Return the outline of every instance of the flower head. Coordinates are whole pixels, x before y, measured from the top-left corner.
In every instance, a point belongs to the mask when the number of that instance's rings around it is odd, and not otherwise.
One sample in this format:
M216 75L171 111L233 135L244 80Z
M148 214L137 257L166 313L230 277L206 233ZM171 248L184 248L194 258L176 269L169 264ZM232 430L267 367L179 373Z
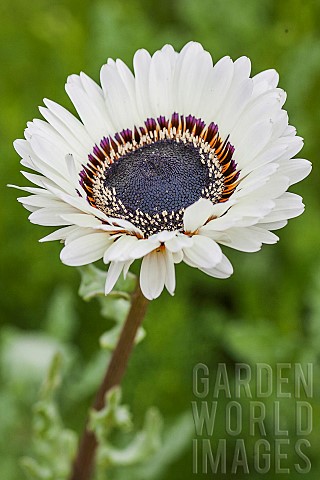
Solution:
M301 150L303 144L294 127L288 125L288 115L282 108L286 98L285 92L277 87L279 75L272 69L250 78L250 60L243 56L234 62L227 56L213 65L211 57L198 43L190 42L178 53L168 44L152 56L145 50L138 50L134 57L134 75L121 60L109 60L101 69L101 87L83 73L68 77L66 90L78 113L80 121L58 104L45 99L40 111L46 121L36 120L28 124L24 140L17 140L14 145L22 160L22 165L38 173L23 172L24 176L38 187L24 189L32 195L18 199L31 213L29 220L36 224L61 227L41 240L61 240L64 244L61 254L62 263L77 267L101 259L109 266L106 284L106 294L111 291L121 272L125 275L135 259L142 258L140 282L144 295L151 299L159 296L164 287L173 295L175 288L175 264L182 261L214 277L227 278L232 274L232 267L219 245L224 245L247 252L258 251L262 245L275 243L279 238L272 232L286 225L288 219L302 214L304 207L300 196L287 192L288 187L306 177L312 168L309 161L292 158Z

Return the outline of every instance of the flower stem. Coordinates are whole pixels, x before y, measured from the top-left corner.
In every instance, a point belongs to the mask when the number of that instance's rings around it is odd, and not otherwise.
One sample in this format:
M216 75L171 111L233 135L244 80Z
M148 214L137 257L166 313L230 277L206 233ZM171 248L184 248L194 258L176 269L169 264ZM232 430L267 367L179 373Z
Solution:
M133 346L137 331L142 322L146 312L148 304L148 300L143 296L138 282L138 286L132 296L132 301L130 309L117 344L107 368L104 378L93 403L92 408L96 410L101 410L105 405L105 394L113 387L120 384L126 369L129 357ZM69 480L89 480L93 471L94 461L97 445L97 441L95 435L88 427L88 422L79 444L78 450Z

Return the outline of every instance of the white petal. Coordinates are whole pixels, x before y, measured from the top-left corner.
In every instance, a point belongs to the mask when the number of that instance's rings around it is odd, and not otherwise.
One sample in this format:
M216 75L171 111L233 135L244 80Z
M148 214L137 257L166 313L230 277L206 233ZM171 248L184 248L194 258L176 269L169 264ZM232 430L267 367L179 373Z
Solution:
M96 82L83 72L81 72L79 76L80 80L79 84L81 84L83 88L92 102L99 106L99 108L103 113L105 112L104 103L104 98L103 93L101 88Z
M236 191L233 195L233 199L237 199L248 196L252 192L258 191L257 193L261 192L261 187L263 187L269 180L271 176L277 172L278 168L277 164L272 163L263 166L253 171L244 178L240 180L239 185ZM285 189L288 187L289 183L287 180Z
M30 222L36 224L46 226L52 226L69 225L70 223L62 218L64 214L73 213L77 213L77 211L71 206L64 204L60 205L62 206L54 207L42 208L36 211L29 216Z
M52 208L59 207L63 207L64 205L65 204L55 197L47 195L42 195L42 191L40 195L34 195L27 197L21 197L17 199L17 200L25 206L46 207L54 207ZM44 192L47 193L49 192Z
M91 206L85 199L81 197L68 194L62 192L57 189L51 189L52 192L56 194L56 196L65 202L69 206L75 207L74 208L73 212L69 211L64 213L86 213L105 221L108 221L108 217L100 210Z
M175 237L165 241L165 245L168 250L172 253L177 253L183 249L184 248L190 246L192 246L193 242L193 238L183 234L180 234L175 236Z
M65 157L65 161L70 180L74 186L78 191L83 189L82 188L80 184L79 179L78 168L77 168L75 159L73 155L69 153Z
M72 214L65 214L61 216L62 218L71 224L74 224L81 227L94 228L99 228L102 226L102 222L95 217L94 216L82 213L76 213Z
M132 260L125 262L123 272L124 279L126 279L127 276L129 271L130 267L134 261L135 260Z
M278 162L282 155L284 155L287 149L286 145L279 145L269 144L264 150L251 161L247 163L241 170L241 175L244 176L256 169L267 164L271 162Z
M204 268L200 268L200 270L209 275L216 278L223 279L227 278L231 276L233 272L233 268L231 263L225 255L223 255L223 257L220 263L215 267L208 269Z
M269 122L272 124L273 136L275 137L276 124L277 120L281 114L282 93L275 89L268 92L256 98L252 97L243 111L241 117L241 121L237 122L234 127L230 132L232 140L236 146L241 141L242 137L246 134L247 130L251 128L252 125L258 122Z
M65 239L65 245L67 245L79 238L84 237L93 233L92 228L76 227L74 230L74 231L69 232Z
M139 112L141 118L147 118L151 116L152 107L151 106L151 100L149 94L149 75L151 60L151 56L146 50L142 49L136 52L133 60L135 75L135 83L136 99L137 105Z
M33 147L39 154L39 156L36 155L32 157L35 167L35 169L53 182L60 189L70 193L74 193L74 187L67 177L68 177L65 161L65 156L61 151L57 152L57 162L54 154L55 148L52 149L46 140L39 136L34 135L30 141Z
M102 138L107 135L111 128L111 126L106 116L103 116L97 107L89 98L83 88L70 77L69 76L68 81L65 87L66 90L89 134L93 141L93 144L99 144Z
M211 268L217 265L221 261L222 257L222 253L220 248L215 241L209 238L202 235L193 235L193 243L192 247L184 248L184 260L188 261L194 265L201 268Z
M263 228L267 230L277 230L282 228L287 225L288 221L286 220L280 220L282 221L270 222L271 223L259 222L258 225L262 228Z
M165 230L151 236L150 238L157 240L161 242L165 242L170 240L176 237L177 233L174 231L167 231Z
M134 79L132 74L121 62L121 67L122 69L126 68L127 72L126 81L124 82L119 73L117 66L114 62L110 62L102 67L100 77L105 97L106 105L111 117L116 131L120 131L126 128L133 129L134 125L140 121L135 103L135 99L132 95L132 90L134 87Z
M175 264L179 264L180 263L183 261L183 252L181 249L180 251L174 252L172 253L172 257Z
M194 42L189 42L182 50L177 61L175 84L175 91L178 97L177 109L179 113L187 115L189 114L201 116L201 108L200 108L202 93L209 74L212 70L212 60L211 56L208 52L204 51L202 46L198 43Z
M46 188L45 183L48 182L48 179L40 175L29 173L30 172L21 171L22 174L30 181L36 185L37 185L43 188ZM52 185L54 184L51 181Z
M241 201L231 207L225 215L211 221L206 225L200 229L200 232L206 234L213 230L216 231L223 231L234 226L239 227L252 226L271 212L275 205L275 201L267 198L263 198L258 192L253 192L253 193L241 199Z
M41 120L36 119L28 123L28 127L25 131L25 136L28 137L33 150L39 158L52 167L63 173L67 171L65 161L66 154L71 153L77 161L80 166L83 158L86 154L83 150L80 155L70 146L64 137L57 133L53 127L46 122ZM61 168L56 168L59 164ZM36 137L36 143L34 141Z
M279 222L280 221L289 219L300 215L304 210L304 205L300 196L292 193L287 192L278 199L275 200L275 206L273 210L261 220L261 223Z
M110 217L104 216L106 215L101 216L100 213L95 216L99 216L105 223L98 227L100 229L109 232L129 233L133 234L140 238L144 235L141 230L136 227L130 222L122 219L118 219Z
M21 164L27 168L30 168L34 170L37 170L36 163L35 165L34 158L35 154L32 149L31 146L27 140L22 139L18 139L13 142L13 145L17 153L22 157Z
M268 143L271 137L272 131L272 125L269 120L262 122L258 122L251 126L243 137L241 141L236 150L237 160L239 163L240 167L244 166L258 155Z
M260 228L254 227L248 227L244 228L233 228L226 230L220 240L216 239L222 244L240 251L249 252L254 252L260 250L262 243L275 243L278 241L278 237L270 232Z
M119 277L124 268L125 262L111 262L108 271L105 286L105 295L109 294L111 292Z
M138 241L137 237L128 235L122 235L121 237L115 240L105 253L103 260L105 264L111 261L115 261L118 262L122 261L126 261L130 259L131 255L132 248Z
M63 227L40 239L39 242L45 242L49 241L62 240L64 241L68 236L69 235L79 230L79 227L75 226L71 226Z
M170 59L163 51L157 51L152 57L150 65L149 78L149 84L150 100L152 108L152 116L156 118L161 115L170 116L173 112L173 99L172 76L172 69Z
M72 266L79 266L88 264L96 261L103 257L104 252L110 243L110 240L105 233L91 233L67 244L62 250L60 256L62 262L67 265Z
M141 266L140 275L140 283L142 292L147 299L151 300L157 298L161 293L164 287L166 279L166 266L164 257L161 252L152 252L143 258Z
M170 294L173 295L175 290L176 283L175 276L175 269L173 257L171 252L165 250L163 254L164 256L166 268L165 285Z
M92 140L88 134L83 124L73 115L67 110L57 103L45 98L43 101L52 114L58 119L71 131L78 142L82 146L85 151L90 152L92 148Z
M34 194L39 194L39 195L44 197L47 196L51 196L51 194L45 190L41 189L42 188L30 187L22 187L12 184L8 184L7 186L8 188L12 188L26 192ZM26 196L25 198L27 198Z
M203 101L202 103L203 119L209 123L214 120L216 122L215 118L226 97L231 84L234 72L234 65L230 57L224 57L217 62L209 73L206 83L203 90Z
M311 162L303 159L291 159L281 164L278 171L279 173L288 177L291 185L301 181L311 172L312 166Z
M251 79L247 79L240 82L230 86L230 95L227 100L218 118L219 131L223 138L226 138L229 133L234 127L237 121L241 121L241 116L251 97L253 87Z
M43 107L39 107L40 112L42 115L52 126L61 136L68 143L69 149L77 153L78 156L83 156L87 155L87 151L81 144L78 138L75 137L73 132L58 118L47 108Z
M293 137L289 137L285 136L287 137L281 137L274 143L280 145L285 145L286 149L282 156L277 160L277 162L281 162L283 160L287 160L292 158L293 157L302 149L303 145L303 140L302 138L297 136Z
M289 185L289 181L288 177L279 174L279 170L278 165L273 174L268 177L264 183L262 180L262 175L257 171L258 175L253 174L252 178L256 180L259 185L259 189L252 189L252 184L248 180L248 192L245 196L246 188L238 195L236 191L233 197L238 198L238 203L248 201L254 204L256 202L261 204L265 200L277 198L285 192ZM263 174L263 168L259 171ZM272 168L269 172L269 175L272 171Z
M253 77L254 89L254 95L260 94L267 90L272 89L277 87L279 80L279 74L274 69L270 69L259 73Z
M132 247L130 257L133 259L137 259L143 257L143 256L148 254L159 247L160 245L160 241L149 238L150 239L142 239L135 243L136 244Z
M198 201L186 208L184 215L184 230L187 232L192 232L196 231L200 227L202 227L205 223L213 214L214 210L212 202L208 199L200 198Z

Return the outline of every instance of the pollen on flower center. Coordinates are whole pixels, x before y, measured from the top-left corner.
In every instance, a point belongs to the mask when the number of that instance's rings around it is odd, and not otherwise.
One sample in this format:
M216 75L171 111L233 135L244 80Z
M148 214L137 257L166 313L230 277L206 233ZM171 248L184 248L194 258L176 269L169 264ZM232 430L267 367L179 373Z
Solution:
M225 201L236 188L238 175L235 162L232 157L235 148L227 141L223 142L219 136L217 127L213 122L208 126L201 120L190 115L186 117L173 114L170 120L160 116L157 120L148 119L143 127L133 130L125 130L111 138L104 138L89 156L89 161L81 173L81 182L86 192L89 203L111 217L128 220L141 230L145 237L163 230L183 230L183 216L186 208L201 198L207 198L214 203Z

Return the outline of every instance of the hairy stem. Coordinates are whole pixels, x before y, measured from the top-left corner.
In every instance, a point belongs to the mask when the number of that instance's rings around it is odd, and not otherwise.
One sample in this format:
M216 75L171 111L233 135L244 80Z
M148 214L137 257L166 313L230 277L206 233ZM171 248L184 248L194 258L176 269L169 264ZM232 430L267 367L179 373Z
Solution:
M132 296L132 304L117 344L107 368L106 373L93 403L92 408L96 410L101 410L105 405L105 394L113 387L120 384L126 369L129 357L133 346L137 331L143 320L147 309L148 301L143 295L138 284L136 289ZM95 435L88 428L88 423L80 441L78 450L69 480L89 480L93 471L94 462L97 445L97 441Z

